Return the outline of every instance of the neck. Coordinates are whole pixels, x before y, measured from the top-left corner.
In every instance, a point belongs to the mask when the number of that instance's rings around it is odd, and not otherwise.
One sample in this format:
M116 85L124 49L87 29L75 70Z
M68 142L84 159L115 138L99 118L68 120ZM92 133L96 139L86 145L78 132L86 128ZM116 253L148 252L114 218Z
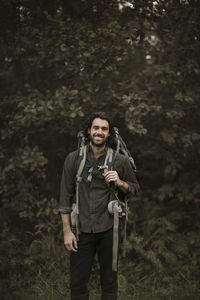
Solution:
M90 144L90 145L93 151L95 158L98 158L104 150L106 145L105 144L99 147L96 146L91 143Z

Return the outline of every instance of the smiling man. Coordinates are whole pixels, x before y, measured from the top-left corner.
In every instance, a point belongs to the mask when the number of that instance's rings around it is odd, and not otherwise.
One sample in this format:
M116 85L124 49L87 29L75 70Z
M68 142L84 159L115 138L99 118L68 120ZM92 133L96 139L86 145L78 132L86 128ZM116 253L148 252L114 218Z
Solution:
M95 118L92 123L92 125L90 129L88 129L88 134L90 135L90 139L92 146L103 149L105 146L109 136L110 136L109 124L107 120L103 120L99 118Z
M76 183L78 152L77 150L69 154L65 160L61 184L60 201L59 212L60 210L63 226L64 240L64 244L67 250L70 251L70 270L71 280L70 284L71 294L71 300L89 300L88 283L95 254L97 253L100 267L100 279L102 291L102 300L117 300L117 271L112 269L113 251L113 217L108 210L108 204L112 199L111 185L116 187L116 190L129 197L135 195L138 190L138 183L128 158L122 154L116 153L113 161L112 170L104 172L105 159L108 151L115 141L115 135L113 127L109 117L103 112L96 112L91 115L87 121L85 129L85 138L87 142L86 151L86 157L79 186L78 201L78 223L80 227L80 233L78 237L73 233L70 216L76 196Z

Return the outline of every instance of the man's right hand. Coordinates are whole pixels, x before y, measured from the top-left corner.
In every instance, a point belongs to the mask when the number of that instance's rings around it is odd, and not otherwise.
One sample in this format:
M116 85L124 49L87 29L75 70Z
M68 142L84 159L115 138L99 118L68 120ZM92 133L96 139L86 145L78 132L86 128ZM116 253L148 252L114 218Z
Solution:
M64 244L67 250L70 251L77 252L78 247L77 244L77 240L75 236L72 232L73 231L67 231L69 232L64 232Z

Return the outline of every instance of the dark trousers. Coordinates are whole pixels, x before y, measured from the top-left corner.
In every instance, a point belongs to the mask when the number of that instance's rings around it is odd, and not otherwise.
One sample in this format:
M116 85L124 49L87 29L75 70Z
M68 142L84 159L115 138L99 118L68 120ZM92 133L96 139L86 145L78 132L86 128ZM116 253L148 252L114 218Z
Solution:
M102 300L117 300L117 272L112 271L112 255L113 233L113 229L107 230L109 231L98 233L81 233L80 238L78 244L78 252L71 252L70 261L71 282L70 286L71 292L71 300L89 300L88 283L92 266L96 252L97 252L98 256L98 260L100 265L100 280L102 292Z

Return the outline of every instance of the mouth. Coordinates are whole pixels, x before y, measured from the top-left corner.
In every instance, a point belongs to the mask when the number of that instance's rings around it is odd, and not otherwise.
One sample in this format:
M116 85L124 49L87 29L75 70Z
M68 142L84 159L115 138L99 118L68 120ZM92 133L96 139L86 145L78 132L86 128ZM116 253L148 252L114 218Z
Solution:
M97 139L102 139L105 138L101 135L94 135L94 138Z
M94 140L98 141L102 141L104 139L101 137L94 137Z
M93 139L97 142L103 142L101 141L105 138L104 137L100 135L96 135L92 137L94 138Z
M97 147L103 146L106 142L105 137L104 135L98 135L100 134L96 135L97 134L91 136L91 143Z

